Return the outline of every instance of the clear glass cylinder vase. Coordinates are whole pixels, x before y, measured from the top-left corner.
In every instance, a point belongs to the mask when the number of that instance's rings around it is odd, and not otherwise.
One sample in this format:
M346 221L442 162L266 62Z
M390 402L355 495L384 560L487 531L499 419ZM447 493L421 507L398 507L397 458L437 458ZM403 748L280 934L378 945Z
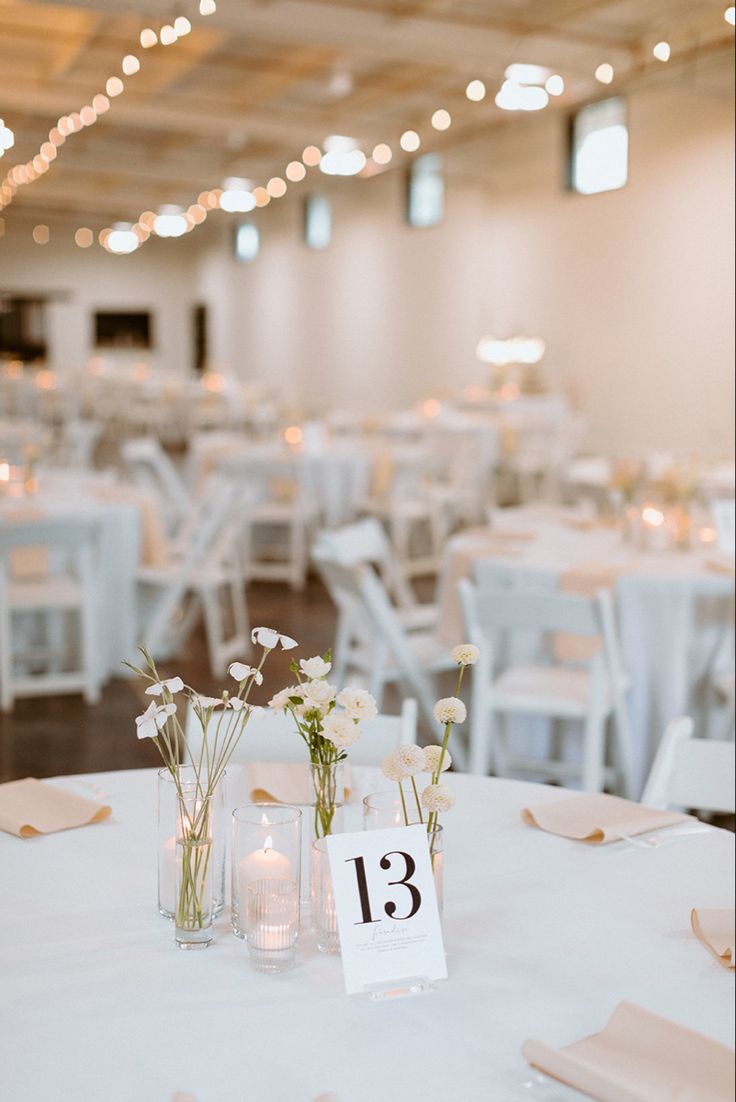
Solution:
M313 840L311 848L310 893L310 907L311 925L316 934L317 946L320 952L333 954L340 953L340 945L329 858L325 837Z
M343 830L345 793L344 766L342 762L328 764L310 763L311 822L312 838L318 839Z
M170 772L166 768L158 771L158 911L166 918L173 920L176 912L177 870L181 854L176 841L181 832L181 818L177 786ZM227 774L223 774L210 798L210 827L213 849L211 863L214 917L220 915L224 909L225 895L225 874L227 825L225 813L225 793ZM179 785L183 794L192 796L206 792L208 786L206 777L201 774L198 785L194 768L188 765L180 765L178 769Z
M178 946L183 949L205 948L212 941L214 849L212 834L212 800L200 791L180 791L178 797L179 819L176 843L175 939Z

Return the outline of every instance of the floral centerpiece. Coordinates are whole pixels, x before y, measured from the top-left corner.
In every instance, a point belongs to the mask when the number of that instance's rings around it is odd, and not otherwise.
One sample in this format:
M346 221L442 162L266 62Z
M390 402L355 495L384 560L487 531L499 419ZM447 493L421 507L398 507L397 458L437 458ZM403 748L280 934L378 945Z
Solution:
M153 699L144 713L136 718L138 739L150 738L158 750L176 789L178 809L176 839L178 876L175 906L176 941L183 947L208 944L211 939L212 909L212 808L213 796L254 710L248 699L253 687L263 683L262 669L269 653L278 646L288 650L298 645L294 640L269 628L255 628L252 633L253 643L261 646L261 655L256 667L237 661L229 666L229 674L238 686L235 691L224 690L220 697L203 696L177 677L161 679L153 657L141 647L146 669L125 663L136 673L150 683L144 692ZM197 749L190 745L179 713L183 698L192 710L201 728L201 740ZM184 780L184 769L195 779L190 783Z
M270 700L269 705L275 712L286 712L292 716L298 735L304 740L309 756L314 796L314 834L317 839L333 833L336 809L344 800L339 766L347 759L347 751L361 736L360 720L370 720L377 715L376 703L371 694L360 688L346 688L339 692L326 680L331 668L331 654L322 655L292 663L290 668L297 678L296 683L281 690Z
M434 706L434 717L444 729L441 745L420 746L413 744L401 746L382 762L382 773L390 780L397 784L405 826L415 817L419 823L426 825L433 867L438 840L439 814L450 810L455 802L454 794L441 780L442 773L449 769L452 763L448 745L453 726L464 722L467 715L466 706L459 696L466 667L474 665L480 656L479 648L471 644L462 644L453 648L452 657L459 668L454 696L441 699ZM422 773L430 774L430 782L419 791L416 779ZM408 781L411 790L406 792L403 784Z

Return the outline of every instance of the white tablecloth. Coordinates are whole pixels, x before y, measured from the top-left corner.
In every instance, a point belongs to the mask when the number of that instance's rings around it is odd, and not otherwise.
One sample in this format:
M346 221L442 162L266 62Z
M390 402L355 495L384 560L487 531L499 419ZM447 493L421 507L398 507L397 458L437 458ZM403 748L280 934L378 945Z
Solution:
M596 849L527 827L519 820L521 807L566 796L560 789L459 775L447 778L459 797L456 808L445 817L447 858L444 926L449 978L428 995L378 1003L343 993L340 959L319 955L310 933L301 938L296 969L276 976L251 970L245 945L230 934L227 912L218 923L216 944L204 952L183 954L174 947L173 929L156 911L155 771L98 774L59 782L78 790L80 781L112 804L113 817L106 823L26 841L1 833L0 954L0 1096L19 1102L170 1102L176 1091L190 1092L198 1102L310 1102L331 1090L340 1102L512 1102L535 1098L519 1049L529 1036L564 1045L603 1027L616 1004L625 998L731 1045L734 1031L733 980L689 931L690 908L733 906L734 836L716 829L645 849L623 842Z
M102 678L124 675L123 660L137 661L136 571L141 557L141 512L133 501L106 500L95 497L94 481L71 482L65 487L62 480L58 480L48 489L25 499L0 501L0 522L4 517L10 522L14 517L23 522L43 519L93 520L99 524L99 562L98 623L96 652ZM104 483L100 483L100 492L111 489Z
M725 738L725 730L707 719L716 697L711 682L713 672L733 665L733 579L708 567L720 557L713 544L686 552L674 550L640 551L623 542L620 532L604 527L584 529L557 510L531 506L497 511L493 530L534 537L502 542L484 552L476 537L459 535L449 542L439 586L440 619L450 644L462 634L457 596L447 590L456 586L458 574L457 552L462 558L460 574L472 569L472 559L489 558L506 565L565 573L590 568L593 574L610 569L618 578L615 590L622 654L631 685L630 706L638 785L641 789L667 721L687 711L694 714L702 732Z

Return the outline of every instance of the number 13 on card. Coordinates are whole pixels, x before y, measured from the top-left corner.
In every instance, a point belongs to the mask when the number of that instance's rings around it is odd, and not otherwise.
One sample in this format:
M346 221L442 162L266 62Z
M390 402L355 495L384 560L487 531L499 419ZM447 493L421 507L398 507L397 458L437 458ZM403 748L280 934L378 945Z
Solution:
M381 984L399 982L410 977L425 977L430 980L445 978L447 974L439 915L426 831L421 825L330 836L327 843L347 993L361 992Z

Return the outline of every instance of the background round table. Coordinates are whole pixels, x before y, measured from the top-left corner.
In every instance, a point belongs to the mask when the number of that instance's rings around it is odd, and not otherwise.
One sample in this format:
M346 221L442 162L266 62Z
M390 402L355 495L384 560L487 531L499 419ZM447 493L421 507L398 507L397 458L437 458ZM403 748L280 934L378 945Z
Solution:
M73 1098L77 1102L169 1102L177 1091L189 1092L198 1102L311 1102L331 1090L340 1102L456 1102L460 1099L508 1102L537 1096L523 1085L531 1077L521 1056L522 1043L532 1036L560 1046L603 1028L617 1003L626 999L730 1045L734 1034L733 978L709 954L690 931L690 908L733 906L734 836L718 829L673 838L654 849L621 842L598 848L553 836L522 824L521 808L570 795L564 789L451 774L458 805L444 817L446 836L445 940L449 975L431 994L382 1002L344 994L340 958L319 955L310 932L302 935L295 969L277 976L253 972L245 945L230 934L227 910L217 924L216 943L200 954L177 951L171 926L156 911L156 772L148 769L59 779L56 783L106 798L114 812L106 823L27 840L0 834L3 999L0 1014L2 1096L17 1102ZM246 782L233 770L230 802L248 803ZM359 792L379 787L373 770L360 776ZM557 1087L539 1098L579 1096Z

